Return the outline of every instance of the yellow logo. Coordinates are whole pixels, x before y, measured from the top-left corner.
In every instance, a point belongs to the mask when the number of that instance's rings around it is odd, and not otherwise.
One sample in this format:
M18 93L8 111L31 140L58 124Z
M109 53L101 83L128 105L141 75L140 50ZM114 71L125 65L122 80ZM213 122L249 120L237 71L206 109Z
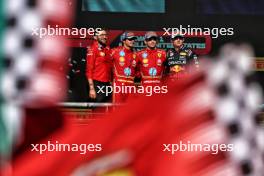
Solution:
M174 67L174 71L177 73L184 70L184 68L178 65L175 65Z
M158 53L158 54L159 59L162 55L161 53Z
M181 57L182 56L186 56L188 54L185 52L180 52Z
M136 58L136 54L133 54L133 58L135 59Z
M119 60L120 62L124 62L125 60L125 58L124 57L120 57Z
M143 64L144 64L148 63L148 59L143 59Z
M116 170L114 171L101 174L97 175L100 176L134 176L133 172L127 169L118 169L120 170Z

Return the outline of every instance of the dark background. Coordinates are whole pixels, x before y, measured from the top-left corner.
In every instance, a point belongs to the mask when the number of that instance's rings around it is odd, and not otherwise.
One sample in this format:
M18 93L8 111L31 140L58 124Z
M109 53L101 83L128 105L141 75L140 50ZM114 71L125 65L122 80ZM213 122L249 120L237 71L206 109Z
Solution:
M235 42L246 42L252 45L255 51L257 57L264 57L264 32L264 14L264 4L261 0L223 0L219 1L203 0L165 0L165 13L126 13L96 12L82 11L82 1L77 1L75 23L75 27L83 27L87 28L92 27L96 28L101 27L109 29L124 30L161 30L165 27L179 27L179 25L195 27L205 27L213 28L217 27L234 28L234 36L220 36L216 39L212 39L212 46L211 55L215 55L219 49L224 43ZM87 87L84 73L85 67L85 62L81 61L86 55L86 48L72 48L72 62L76 62L75 67L80 70L80 73L70 73L69 84L69 101L88 101ZM264 80L262 72L257 72L256 76L259 82L263 84Z
M197 0L197 8L200 13L205 14L244 14L249 15L249 14L253 15L258 14L262 14L263 16L264 12L263 8L264 6L264 1L262 0Z
M194 27L207 27L211 28L218 27L234 27L235 36L223 36L213 40L213 52L217 51L219 47L224 43L232 41L246 41L252 44L256 51L257 56L264 56L264 52L263 48L264 44L263 40L264 38L264 15L252 14L249 7L249 15L244 13L244 9L247 4L242 0L235 0L233 4L237 4L238 7L241 2L243 5L240 14L234 13L229 14L222 9L216 1L206 0L165 0L165 13L125 13L97 12L81 11L82 5L81 1L78 1L76 12L76 26L81 27L104 27L110 29L141 30L162 30L163 27L177 27L181 24L185 26L190 25ZM208 2L221 10L216 14L206 14L206 9L202 10L201 4L205 9L205 4L209 3ZM262 6L264 12L264 5L260 4L255 4L255 2L260 0L249 0L254 4L260 8ZM222 5L230 5L230 0L221 0ZM203 3L199 2L203 1Z

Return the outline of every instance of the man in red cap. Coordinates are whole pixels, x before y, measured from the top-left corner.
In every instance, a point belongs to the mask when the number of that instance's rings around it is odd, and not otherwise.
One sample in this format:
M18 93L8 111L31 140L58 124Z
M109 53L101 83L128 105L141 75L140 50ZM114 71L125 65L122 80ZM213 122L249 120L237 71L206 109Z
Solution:
M130 94L134 92L128 92L124 91L126 86L133 86L133 88L128 90L133 90L135 89L134 85L134 81L136 70L135 72L136 66L136 61L135 57L136 57L135 53L133 51L134 41L135 43L136 38L133 32L126 32L122 34L121 39L123 46L120 46L116 48L112 49L111 55L113 62L114 82L113 80L114 85L113 92L113 102L116 103L122 103L126 101L129 95Z
M94 38L95 40L93 44L88 48L87 57L87 61L86 76L88 80L89 84L89 97L93 99L97 102L103 102L107 101L111 99L111 95L105 94L107 93L104 91L100 91L100 89L104 88L105 90L107 86L110 86L111 76L111 66L110 53L110 49L107 45L107 32L104 30L100 30L102 31L97 32Z
M157 48L158 35L154 31L150 31L145 34L145 40L146 48L142 50L137 53L137 60L141 78L141 82L143 86L150 85L160 85L164 70L165 63L166 59L166 53L164 50L160 49Z

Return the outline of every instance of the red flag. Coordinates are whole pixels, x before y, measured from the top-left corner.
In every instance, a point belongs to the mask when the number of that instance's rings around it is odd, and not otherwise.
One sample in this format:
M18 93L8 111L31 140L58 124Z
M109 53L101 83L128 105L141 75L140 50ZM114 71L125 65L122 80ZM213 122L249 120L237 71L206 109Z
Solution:
M36 151L28 151L14 162L14 175L74 175L96 175L113 174L118 176L118 174L137 175L151 175L155 176L166 175L193 175L210 164L211 161L217 160L221 161L224 157L220 152L218 155L213 155L208 152L174 152L165 150L164 145L180 143L178 142L183 141L192 140L201 143L206 142L206 138L199 136L193 136L187 133L193 130L191 134L195 134L206 127L210 127L213 123L213 119L210 113L210 108L212 100L212 95L209 88L204 87L202 75L198 74L187 81L181 81L169 89L169 94L162 96L156 96L149 98L144 98L133 100L119 110L105 118L91 123L86 126L75 126L69 125L53 135L39 143L48 145L51 144L76 144L80 145L85 144L101 145L94 151L89 151L84 155L80 154L80 151L50 151L46 151L41 154ZM224 138L208 141L218 143L223 142ZM209 160L200 160L203 158L209 158ZM197 113L193 115L194 110ZM191 156L192 160L188 160Z

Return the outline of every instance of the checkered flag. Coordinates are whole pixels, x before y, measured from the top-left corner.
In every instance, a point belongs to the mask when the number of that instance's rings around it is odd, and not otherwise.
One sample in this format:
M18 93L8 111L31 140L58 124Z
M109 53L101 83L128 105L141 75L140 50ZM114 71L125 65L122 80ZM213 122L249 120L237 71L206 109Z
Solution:
M264 128L261 124L261 120L257 117L259 106L262 102L262 96L260 87L256 84L250 71L252 67L254 59L253 58L252 50L249 46L245 45L238 46L230 44L223 47L220 53L218 60L211 69L208 70L207 75L209 85L216 91L217 97L214 109L217 121L222 127L227 130L228 136L228 143L234 144L234 150L229 153L228 159L231 163L230 165L240 168L240 175L262 176L264 172Z
M68 26L71 20L72 12L71 8L72 2L68 0L47 0L43 1L35 0L10 0L3 3L6 12L5 17L6 27L3 33L3 69L0 81L0 94L2 97L2 114L0 111L0 134L1 138L0 145L0 161L2 156L7 157L10 155L14 141L19 142L21 135L23 117L25 116L24 107L36 108L49 107L54 105L64 97L65 85L65 70L60 70L59 67L64 67L67 56L67 43L66 38L54 36L46 36L41 39L33 32L50 25Z
M45 152L45 158L50 162L44 163L38 153L25 153L14 166L16 175L50 175L54 174L61 175L92 175L104 172L108 173L116 169L120 171L128 166L130 172L137 171L139 175L166 176L174 175L187 176L199 175L204 176L229 176L248 175L257 176L262 174L263 162L259 157L263 157L263 129L254 119L261 101L261 96L259 88L250 79L251 60L252 56L250 50L244 46L229 45L224 47L217 63L213 63L205 70L191 76L186 80L181 80L171 87L167 95L152 97L153 99L142 98L141 101L136 100L128 102L128 106L124 107L107 118L92 123L82 128L73 125L60 133L49 138L65 144L75 144L96 142L105 146L102 153L90 153L89 157L85 158L78 153L68 152ZM212 147L206 151L200 150L184 152L176 152L174 156L161 149L163 143L176 144L180 141L188 141L194 144L210 144L217 144L217 147L223 144L234 144L234 150L230 151L218 149L216 154L208 153L213 151ZM127 157L123 160L118 157L109 159L108 156L119 150L127 151L131 158ZM83 133L95 135L89 135L83 138ZM43 139L43 143L48 142ZM69 158L73 162L68 162Z

